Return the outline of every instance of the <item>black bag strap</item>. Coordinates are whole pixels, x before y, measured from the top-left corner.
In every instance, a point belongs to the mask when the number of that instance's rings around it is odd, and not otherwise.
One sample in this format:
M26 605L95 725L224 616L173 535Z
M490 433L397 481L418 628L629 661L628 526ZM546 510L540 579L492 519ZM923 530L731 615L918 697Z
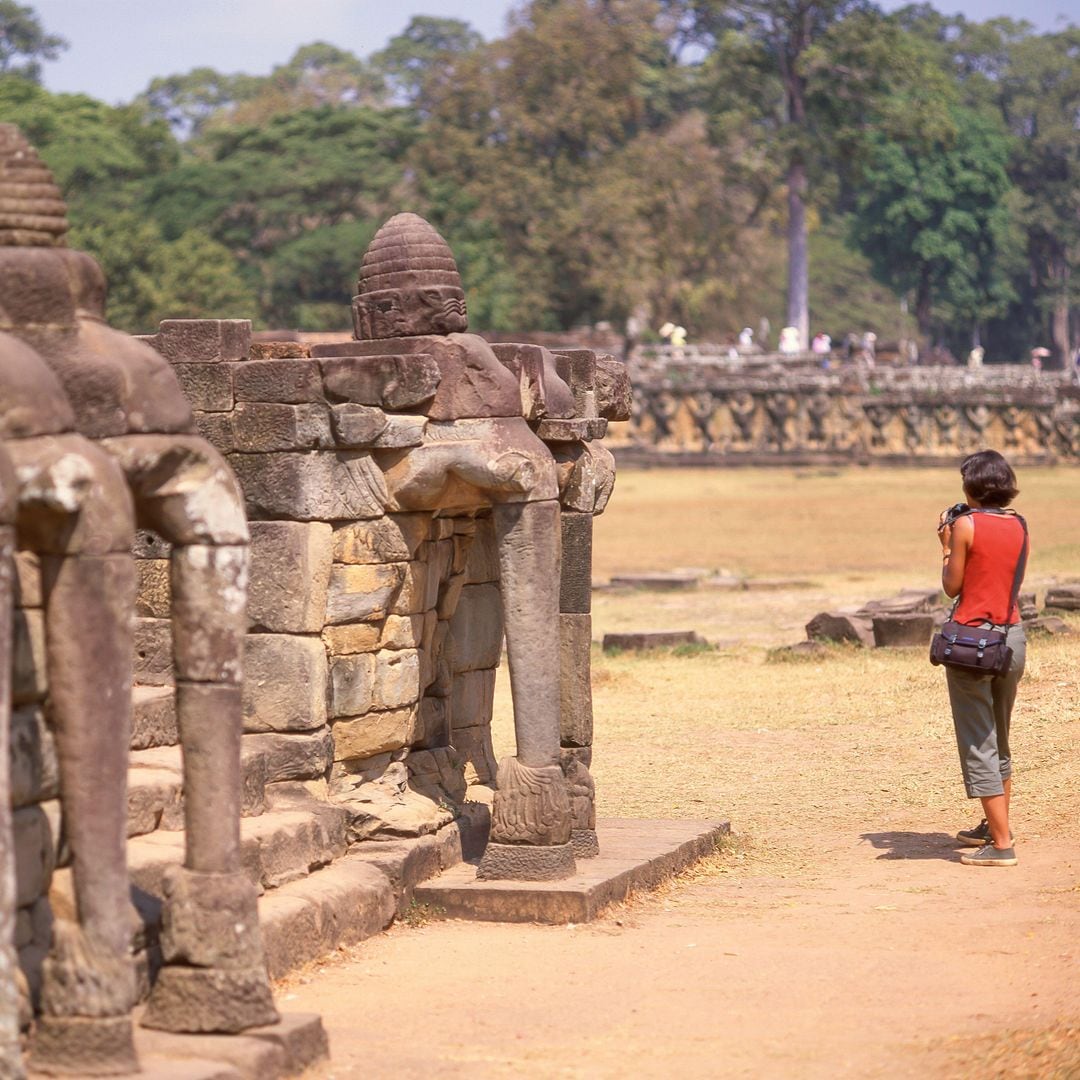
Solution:
M1023 539L1014 574L1010 596L1010 601L1007 611L1007 619L1011 614L1017 603L1020 589L1026 570L1029 542L1028 528L1024 517L1015 511L993 508L985 509L969 509L966 514L991 514L1015 518L1020 523L1023 534ZM962 599L962 592L955 600L949 616L951 621ZM993 625L1000 625L1007 629L1009 623Z

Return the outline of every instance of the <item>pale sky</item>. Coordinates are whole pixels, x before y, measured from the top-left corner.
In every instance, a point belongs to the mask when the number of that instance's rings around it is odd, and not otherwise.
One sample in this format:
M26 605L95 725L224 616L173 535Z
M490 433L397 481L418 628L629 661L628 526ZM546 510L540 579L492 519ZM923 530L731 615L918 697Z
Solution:
M53 91L83 92L112 103L127 101L146 88L152 78L207 66L226 72L264 74L289 58L298 46L322 40L365 56L379 49L417 14L465 19L487 39L502 34L507 14L516 4L511 0L327 0L20 0L35 9L47 30L64 36L71 46L57 61L44 65L44 84ZM1003 15L1032 22L1041 31L1059 28L1068 12L1073 22L1080 19L1078 0L937 0L935 7L980 21ZM905 0L883 0L886 9L900 7Z

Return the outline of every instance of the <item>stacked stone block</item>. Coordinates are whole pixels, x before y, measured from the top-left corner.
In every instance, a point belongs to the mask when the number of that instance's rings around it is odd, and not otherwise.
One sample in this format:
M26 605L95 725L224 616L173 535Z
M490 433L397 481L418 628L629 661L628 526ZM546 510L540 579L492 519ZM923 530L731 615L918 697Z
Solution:
M174 364L192 400L198 430L224 452L244 487L252 537L245 699L245 761L263 755L267 782L329 780L329 794L350 809L352 840L424 834L452 821L470 783L491 784L495 774L490 727L495 676L503 645L498 564L491 518L484 513L387 513L381 479L369 451L407 449L421 443L428 418L383 410L407 408L430 396L438 375L423 357L313 357L302 343L254 344L243 358L226 358L213 344L228 335L216 321L165 321L150 342L167 358L199 356L201 361ZM168 552L149 534L141 539L138 670L142 738L168 732Z
M300 781L349 809L351 842L431 833L454 819L471 784L493 785L496 771L490 728L496 671L503 650L497 543L489 512L455 510L452 500L438 513L387 513L384 482L370 452L420 446L430 419L407 411L430 397L439 374L423 355L362 357L293 342L256 343L242 355L222 350L221 343L243 340L232 324L209 321L165 321L149 341L172 363L192 400L198 430L224 453L244 487L252 537L243 739L245 766L270 784ZM612 460L598 444L609 420L629 417L631 392L622 365L584 349L557 353L555 369L574 394L574 418L552 419L536 408L545 357L536 345L496 345L498 359L521 378L523 413L555 456L560 474L563 563L560 624L564 766L584 803L579 816L588 831L593 821L591 780L592 711L589 677L592 516L605 505L613 480ZM151 534L140 533L136 745L155 746L175 741L169 686L168 549Z

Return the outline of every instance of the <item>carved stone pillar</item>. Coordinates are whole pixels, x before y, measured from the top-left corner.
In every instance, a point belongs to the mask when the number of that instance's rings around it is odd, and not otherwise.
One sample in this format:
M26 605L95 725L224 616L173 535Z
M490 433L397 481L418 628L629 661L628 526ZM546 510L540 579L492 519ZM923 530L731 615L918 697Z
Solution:
M24 1074L21 1063L18 1017L19 998L15 978L17 960L14 945L16 901L9 770L10 716L12 652L13 578L15 478L8 460L0 450L0 1080L20 1080Z

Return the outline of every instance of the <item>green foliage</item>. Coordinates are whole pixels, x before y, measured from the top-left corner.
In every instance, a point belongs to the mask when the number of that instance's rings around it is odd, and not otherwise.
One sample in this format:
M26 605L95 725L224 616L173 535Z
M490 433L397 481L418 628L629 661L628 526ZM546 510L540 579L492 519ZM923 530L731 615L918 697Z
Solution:
M1002 311L1014 294L1006 272L1015 253L1008 197L1012 186L1007 172L1010 142L999 122L970 110L956 108L953 115L955 138L913 148L879 135L872 138L854 221L854 235L869 255L875 274L898 291L914 293L921 332L929 334L931 313L938 304L963 328Z
M68 47L68 43L63 37L46 32L34 10L29 6L19 4L14 0L0 0L0 75L15 75L35 83L40 82L41 60L55 60L62 51Z
M257 297L261 319L276 327L296 325L301 305L324 326L332 317L324 305L337 304L338 312L331 325L347 326L351 282L367 242L382 219L400 207L394 204L407 190L403 159L416 136L415 123L404 110L375 110L365 106L348 108L327 106L276 115L263 125L214 129L205 135L202 155L157 178L146 190L144 205L170 241L194 227L204 230L235 256Z
M687 326L694 340L725 337L766 315L776 328L785 323L785 277L797 283L802 239L808 239L811 324L834 335L874 328L885 339L900 331L900 295L914 299L923 334L958 343L976 328L994 356L1013 359L1033 345L1053 342L1062 356L1076 333L1080 230L1076 199L1080 166L1080 29L1037 35L1027 24L1003 19L972 22L917 3L887 16L869 0L524 0L503 38L487 43L464 21L419 15L368 62L329 42L307 43L267 75L223 74L207 67L155 79L135 103L116 108L82 95L50 94L33 81L64 42L44 31L31 8L0 0L0 116L21 125L49 163L69 201L73 241L100 257L110 277L112 318L123 326L147 330L165 314L243 314L266 326L344 329L361 252L380 223L399 209L424 213L442 231L457 255L475 328L550 330L635 316L654 328L668 318Z
M445 80L456 58L466 55L482 45L483 39L469 24L461 20L420 15L413 17L404 31L390 40L387 46L372 58L372 69L384 77L393 95L403 103L417 104L433 76Z

